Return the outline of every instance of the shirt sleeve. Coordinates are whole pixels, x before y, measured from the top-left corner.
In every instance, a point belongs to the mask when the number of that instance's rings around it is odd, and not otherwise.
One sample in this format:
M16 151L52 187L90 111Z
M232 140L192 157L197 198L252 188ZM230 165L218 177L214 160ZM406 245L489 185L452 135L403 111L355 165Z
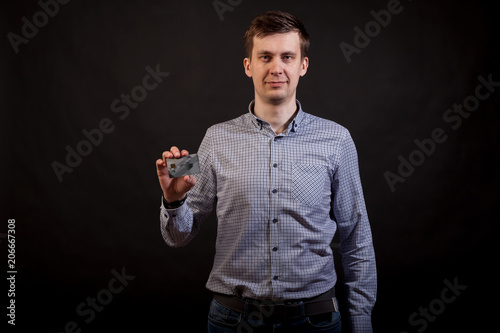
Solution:
M185 203L179 207L174 209L167 209L163 204L163 199L160 208L160 225L162 237L168 246L175 247L179 247L187 245L197 234L203 222L212 211L215 203L216 193L216 178L212 166L212 160L211 137L208 130L198 150L198 154L200 165L200 174L196 175L197 183L189 192Z
M337 223L340 243L339 249L344 270L348 307L348 322L353 333L360 332L372 332L371 314L376 298L377 286L376 265L371 232L363 195L359 172L357 152L353 141L348 131L342 143L337 164L337 169L334 175L332 208L334 217Z

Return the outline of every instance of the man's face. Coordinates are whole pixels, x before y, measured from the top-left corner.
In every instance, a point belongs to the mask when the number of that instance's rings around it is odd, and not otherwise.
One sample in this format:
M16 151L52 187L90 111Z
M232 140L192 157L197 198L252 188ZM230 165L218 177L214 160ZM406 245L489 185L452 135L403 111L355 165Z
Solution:
M291 99L295 100L296 93L296 89L300 77L306 74L308 63L308 57L301 58L300 43L300 38L298 32L290 32L270 35L262 38L253 37L253 47L251 59L245 57L244 61L245 73L253 79L255 90L256 98L263 102L278 105L287 102Z

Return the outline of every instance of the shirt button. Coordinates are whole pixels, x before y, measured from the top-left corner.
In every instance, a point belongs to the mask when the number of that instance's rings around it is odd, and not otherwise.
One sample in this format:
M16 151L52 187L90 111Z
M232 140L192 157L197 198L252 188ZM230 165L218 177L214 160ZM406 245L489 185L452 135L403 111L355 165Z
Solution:
M274 163L273 166L275 168L279 165L276 163Z
M271 250L275 252L278 251L278 247L275 247Z
M278 221L279 220L275 218L271 221L274 223L277 223Z
M274 192L274 194L278 192L277 189L273 189L272 192L273 194Z
M276 275L274 277L273 275L273 280L276 281L280 278Z

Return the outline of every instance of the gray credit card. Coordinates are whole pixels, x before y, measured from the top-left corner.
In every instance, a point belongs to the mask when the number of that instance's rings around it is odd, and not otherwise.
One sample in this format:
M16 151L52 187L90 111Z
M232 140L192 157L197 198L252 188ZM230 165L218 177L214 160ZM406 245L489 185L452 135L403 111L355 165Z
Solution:
M176 159L166 159L169 175L172 178L181 177L187 175L197 174L200 173L199 160L197 154L190 154L190 155Z

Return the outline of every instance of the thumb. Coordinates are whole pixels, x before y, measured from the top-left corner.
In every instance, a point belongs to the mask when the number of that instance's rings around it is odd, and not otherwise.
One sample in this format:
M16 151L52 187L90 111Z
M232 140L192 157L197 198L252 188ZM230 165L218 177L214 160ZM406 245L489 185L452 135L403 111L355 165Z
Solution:
M196 178L190 175L186 175L185 177L184 175L184 180L186 189L189 190L195 186L197 181Z

